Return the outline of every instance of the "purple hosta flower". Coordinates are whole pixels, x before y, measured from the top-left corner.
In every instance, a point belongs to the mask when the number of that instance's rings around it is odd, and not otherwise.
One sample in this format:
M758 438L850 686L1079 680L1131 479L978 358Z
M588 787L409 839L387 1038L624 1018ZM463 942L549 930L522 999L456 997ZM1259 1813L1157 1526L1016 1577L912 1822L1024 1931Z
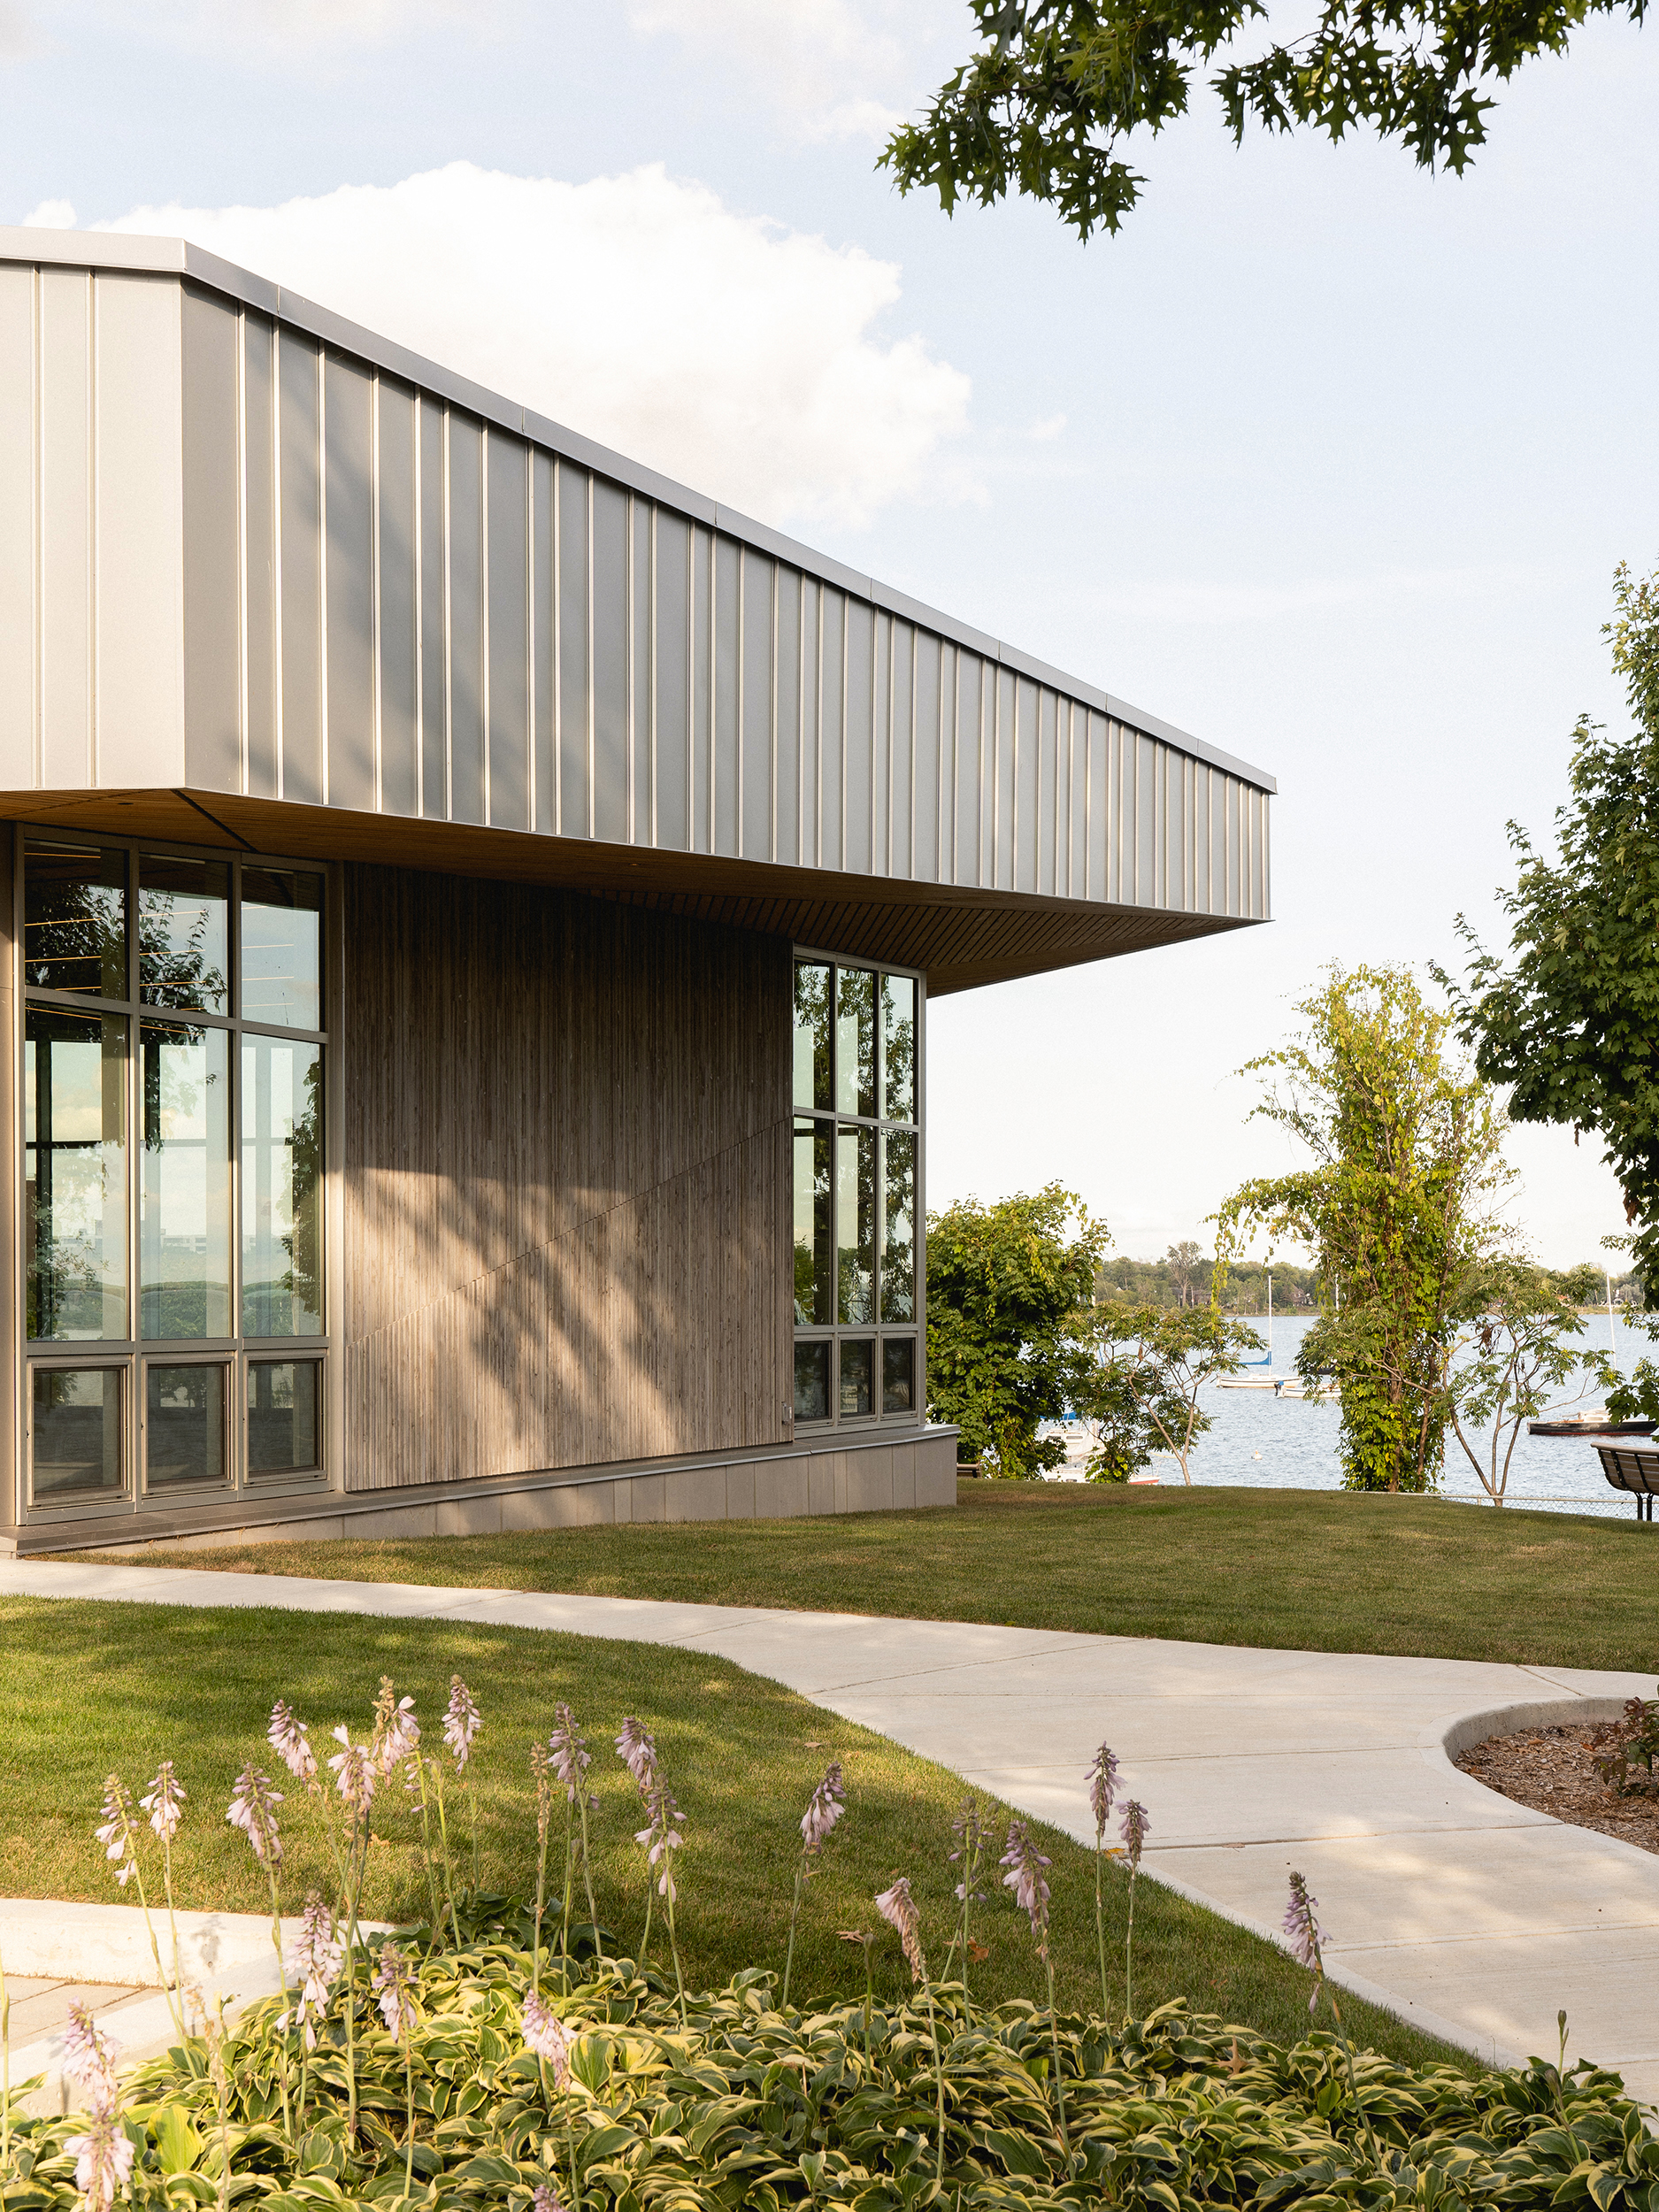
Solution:
M591 1764L591 1755L577 1728L570 1705L560 1702L556 1708L556 1726L549 1740L549 1750L557 1778L565 1789L570 1804L574 1805L583 1792L585 1773ZM596 1805L597 1800L588 1799L590 1809Z
M414 1699L408 1696L395 1701L394 1686L390 1678L382 1678L380 1694L376 1704L373 1726L369 1750L380 1777L388 1779L400 1765L415 1755L421 1734L414 1712Z
M571 2043L562 2022L536 1992L526 1994L522 2015L523 2035L526 2049L551 2068L554 2088L562 2090L569 2076Z
M410 1962L396 1943L388 1940L382 1947L374 1979L379 1993L377 2001L388 2032L401 2042L406 2040L415 2024L416 2014L412 1992Z
M1089 1803L1096 1821L1097 1847L1110 1820L1115 1801L1118 1780L1118 1763L1115 1754L1106 1746L1102 1745L1088 1772Z
M683 1838L676 1824L684 1817L661 1775L654 1773L645 1801L649 1816L648 1826L635 1834L635 1841L648 1846L648 1867L660 1869L657 1884L658 1893L672 1903L678 1894L672 1874L672 1854L683 1846Z
M984 1903L984 1894L976 1889L970 1898L968 1884L977 1878L978 1864L984 1844L984 1831L977 1800L972 1794L964 1799L952 1824L952 1832L957 1842L958 1848L949 1855L949 1863L962 1864L964 1878L955 1886L955 1895L961 1903Z
M273 1706L266 1740L288 1767L292 1777L309 1787L316 1783L319 1772L318 1763L308 1740L309 1724L299 1720L287 1702L279 1699Z
M556 2188L552 2184L538 2183L533 2192L531 2212L565 2212Z
M170 1843L180 1823L186 1793L177 1780L173 1761L162 1762L150 1785L149 1793L140 1800L141 1808L149 1816L150 1824L156 1835L165 1842Z
M873 1901L879 1915L899 1932L905 1957L910 1967L914 1983L926 1979L926 1965L920 1940L918 1911L912 1896L908 1878L900 1877L887 1892L878 1894Z
M104 1821L96 1831L96 1839L105 1847L106 1858L116 1864L118 1883L123 1887L137 1873L136 1839L136 1817L130 1793L119 1775L111 1774L106 1778L103 1807Z
M312 1890L306 1899L296 1954L296 1971L301 1985L297 2012L307 2050L316 2048L315 2021L323 2016L343 1958L344 1946L334 1932L334 1916L318 1892Z
M615 1742L617 1752L626 1766L642 1796L646 1795L656 1775L657 1757L654 1738L642 1723L633 1716L626 1717ZM567 1714L568 1709L560 1707L560 1714Z
M341 1724L332 1732L343 1749L329 1757L327 1766L335 1774L337 1789L357 1818L366 1820L376 1786L376 1770L369 1746L352 1746L347 1726Z
M282 1850L275 1809L283 1801L266 1774L248 1763L238 1777L227 1815L227 1822L246 1832L257 1860L267 1867L274 1867L281 1863Z
M814 1793L800 1824L807 1854L816 1854L845 1810L841 1763L836 1761L832 1763Z
M1046 1932L1050 1892L1042 1872L1050 1863L1050 1859L1039 1852L1032 1842L1023 1823L1010 1822L1005 1852L1000 1863L1005 1870L1002 1884L1014 1890L1016 1903L1028 1913L1033 1935L1041 1939Z
M109 2212L118 2191L127 2189L134 2166L135 2147L111 2108L95 2113L88 2131L66 2139L64 2148L76 2156L75 2180L85 2212Z
M465 1769L472 1745L482 1722L480 1712L462 1678L456 1674L452 1678L450 1696L442 1727L443 1735L458 1770Z
M1317 1901L1309 1891L1303 1875L1294 1870L1289 1876L1289 1901L1281 1924L1293 1954L1300 1963L1312 1971L1316 1977L1309 2004L1310 2012L1315 2011L1325 1975L1322 1953L1322 1933L1316 1916Z
M1131 1800L1125 1805L1120 1827L1124 1848L1132 1868L1138 1870L1146 1836L1149 1831L1150 1823L1146 1809L1137 1801Z
M63 2037L62 2072L81 2091L94 2113L113 2111L117 2099L115 2057L120 2045L113 2036L97 2027L88 2007L73 2002L68 2008L68 2024Z

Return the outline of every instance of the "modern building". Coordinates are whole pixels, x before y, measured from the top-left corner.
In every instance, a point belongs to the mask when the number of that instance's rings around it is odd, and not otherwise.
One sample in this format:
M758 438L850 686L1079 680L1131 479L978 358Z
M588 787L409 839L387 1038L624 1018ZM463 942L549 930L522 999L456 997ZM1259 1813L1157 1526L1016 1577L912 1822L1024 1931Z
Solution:
M181 241L0 229L0 1084L11 1145L0 1186L0 1544L33 1551L269 1530L373 1534L849 1509L953 1499L954 1432L926 1420L923 1243L927 998L1266 919L1270 777Z

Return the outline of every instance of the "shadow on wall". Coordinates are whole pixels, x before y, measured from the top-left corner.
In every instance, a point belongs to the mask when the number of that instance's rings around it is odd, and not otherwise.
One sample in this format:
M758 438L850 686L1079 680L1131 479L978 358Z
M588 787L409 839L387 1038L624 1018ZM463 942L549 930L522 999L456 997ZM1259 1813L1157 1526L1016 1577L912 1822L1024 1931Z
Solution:
M791 949L787 941L547 888L357 866L345 878L346 1001L336 1033L342 1062L343 1292L347 1483L355 1491L780 1441L789 1377L788 1064Z

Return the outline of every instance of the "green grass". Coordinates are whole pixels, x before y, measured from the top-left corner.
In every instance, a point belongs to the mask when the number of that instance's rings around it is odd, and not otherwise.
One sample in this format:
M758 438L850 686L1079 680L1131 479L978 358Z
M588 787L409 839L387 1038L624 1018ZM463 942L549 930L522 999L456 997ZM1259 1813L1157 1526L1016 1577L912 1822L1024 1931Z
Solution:
M173 1757L189 1799L176 1851L175 1893L180 1906L262 1911L267 1896L245 1841L224 1819L233 1779L248 1757L274 1765L262 1740L272 1701L282 1694L311 1722L317 1749L341 1718L365 1733L378 1678L390 1673L434 1736L453 1671L467 1679L486 1719L475 1752L483 1886L533 1897L535 1842L526 1748L568 1698L593 1747L599 1911L628 1948L637 1942L644 1901L637 1800L609 1741L628 1711L651 1724L686 1818L680 1925L688 1980L715 1985L743 1966L782 1962L801 1810L831 1756L841 1758L848 1776L848 1815L829 1839L806 1905L795 1984L802 1994L862 1994L863 1955L835 1932L879 1927L871 1900L900 1872L912 1878L934 1968L941 1967L954 1911L949 1824L964 1794L957 1778L738 1667L696 1652L499 1628L352 1617L5 1598L0 1605L0 1894L127 1901L92 1836L104 1775L113 1768L141 1789L162 1757ZM1307 1977L1276 1948L1148 1881L1137 1901L1136 2010L1179 1994L1202 2009L1292 2041L1307 2028ZM1090 1853L1033 1824L1052 1865L1055 1962L1062 2004L1099 2006ZM365 1909L389 1918L419 1913L426 1894L415 1822L400 1787L380 1798ZM977 1928L989 1955L972 1968L975 1993L990 2001L1042 1993L1028 1924L998 1887L992 1865ZM330 1864L317 1809L292 1786L285 1808L284 1905L296 1909L311 1885L331 1888ZM1356 2038L1410 2064L1448 2055L1430 2039L1356 2001L1347 2001ZM1108 1883L1112 1998L1120 2004L1125 1881L1114 1871ZM896 1998L908 1984L895 1938L884 1927L875 1955L879 1992Z
M851 1611L1279 1647L1369 1652L1659 1671L1659 1527L1417 1498L1223 1488L1054 1488L961 1482L958 1508L834 1518L598 1527L534 1534L396 1542L271 1543L201 1552L156 1552L157 1563L288 1574Z

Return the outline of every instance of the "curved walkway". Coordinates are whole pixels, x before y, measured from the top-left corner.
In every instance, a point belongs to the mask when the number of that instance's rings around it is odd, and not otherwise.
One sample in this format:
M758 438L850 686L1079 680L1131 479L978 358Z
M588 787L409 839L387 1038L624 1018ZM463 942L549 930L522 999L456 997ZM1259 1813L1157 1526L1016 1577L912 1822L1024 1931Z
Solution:
M1092 1843L1084 1773L1097 1745L1110 1741L1152 1821L1146 1869L1196 1901L1267 1935L1276 1932L1292 1864L1304 1871L1332 1932L1327 1955L1335 1978L1423 2026L1500 2062L1556 2049L1558 2008L1569 2012L1571 2052L1619 2069L1634 2095L1659 2100L1659 1856L1509 1802L1456 1770L1448 1755L1507 1725L1612 1717L1626 1697L1653 1691L1647 1675L1432 1660L1269 1650L845 1615L67 1563L0 1560L0 1594L320 1611L479 1623L707 1648L947 1766L1023 1810Z

